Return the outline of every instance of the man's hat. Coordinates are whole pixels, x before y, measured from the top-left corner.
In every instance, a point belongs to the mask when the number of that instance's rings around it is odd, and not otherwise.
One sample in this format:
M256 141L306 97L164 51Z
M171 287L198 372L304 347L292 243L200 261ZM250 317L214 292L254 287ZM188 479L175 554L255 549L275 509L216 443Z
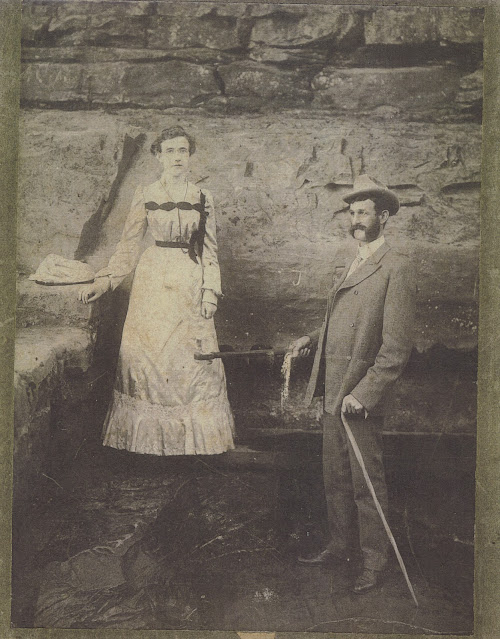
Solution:
M85 263L74 260L70 260L55 254L49 254L41 263L35 273L29 276L29 279L44 285L61 285L85 283L94 281L95 275L91 268Z
M362 174L355 178L352 191L342 199L349 204L356 199L364 197L367 199L375 195L382 200L390 215L395 215L399 209L400 204L398 198L394 192L390 190L387 186L371 177L366 174Z

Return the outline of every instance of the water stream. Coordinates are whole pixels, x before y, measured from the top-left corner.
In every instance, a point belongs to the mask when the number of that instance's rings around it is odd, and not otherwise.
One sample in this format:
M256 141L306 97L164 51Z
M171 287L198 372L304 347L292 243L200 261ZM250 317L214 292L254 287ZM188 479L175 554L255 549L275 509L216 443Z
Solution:
M286 402L289 396L289 389L291 372L292 364L292 358L291 353L286 353L283 362L281 370L282 381L281 394L281 411L283 412L285 408Z

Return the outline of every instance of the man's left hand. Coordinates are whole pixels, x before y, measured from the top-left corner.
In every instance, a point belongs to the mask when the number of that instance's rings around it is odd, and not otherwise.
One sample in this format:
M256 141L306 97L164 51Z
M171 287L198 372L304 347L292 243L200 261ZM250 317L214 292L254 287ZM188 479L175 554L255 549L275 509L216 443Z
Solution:
M203 301L202 304L201 308L201 312L202 316L206 319L211 319L214 315L217 309L217 305L213 304L209 302Z
M365 410L363 406L353 395L349 394L343 400L341 409L342 413L361 414L365 412Z

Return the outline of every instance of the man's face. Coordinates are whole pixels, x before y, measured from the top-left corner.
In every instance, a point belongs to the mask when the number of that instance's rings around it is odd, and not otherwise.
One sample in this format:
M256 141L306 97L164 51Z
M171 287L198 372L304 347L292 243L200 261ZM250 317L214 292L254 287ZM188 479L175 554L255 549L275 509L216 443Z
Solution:
M187 174L190 156L189 151L189 141L183 136L165 140L161 143L161 152L156 155L161 164L165 173L174 177L180 177Z
M370 242L376 239L380 236L382 229L382 225L380 215L376 213L375 204L371 199L353 202L349 208L351 224L350 233L357 241L365 243Z

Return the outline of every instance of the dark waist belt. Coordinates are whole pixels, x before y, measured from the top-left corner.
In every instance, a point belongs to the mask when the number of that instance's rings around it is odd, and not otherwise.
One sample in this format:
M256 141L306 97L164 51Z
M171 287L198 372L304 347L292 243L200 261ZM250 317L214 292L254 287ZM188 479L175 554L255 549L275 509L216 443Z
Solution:
M160 247L167 248L180 248L189 249L189 243L185 242L167 241L156 241L155 244Z

